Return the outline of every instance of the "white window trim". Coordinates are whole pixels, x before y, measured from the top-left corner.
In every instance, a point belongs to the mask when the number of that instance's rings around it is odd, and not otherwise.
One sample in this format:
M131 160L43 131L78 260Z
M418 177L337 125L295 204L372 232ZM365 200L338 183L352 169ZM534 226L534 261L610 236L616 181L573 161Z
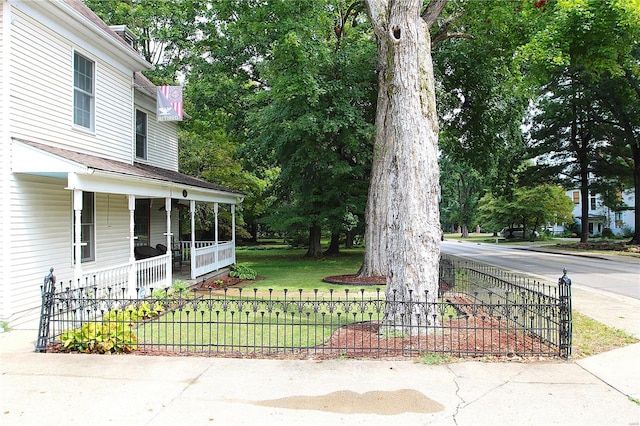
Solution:
M72 64L71 71L71 89L72 93L71 114L71 119L72 127L77 130L93 134L95 134L96 122L96 112L97 70L98 64L96 60L89 55L78 50L73 49L71 61ZM75 58L77 54L93 64L93 69L92 84L93 92L91 96L92 101L91 106L91 127L86 127L75 122L75 95L76 91L75 80Z
M134 142L134 157L138 160L148 160L149 131L149 126L148 113L141 109L137 108L135 110L135 116L134 121L135 119ZM137 135L138 137L137 128L137 118L138 112L144 114L145 124L145 135L144 152L144 156L138 156L137 149Z

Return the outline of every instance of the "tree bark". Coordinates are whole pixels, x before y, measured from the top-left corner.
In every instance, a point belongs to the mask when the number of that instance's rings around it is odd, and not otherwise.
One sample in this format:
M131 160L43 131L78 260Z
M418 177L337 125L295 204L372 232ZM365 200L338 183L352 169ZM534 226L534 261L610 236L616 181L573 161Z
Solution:
M633 244L640 244L640 145L631 143L631 147L633 159L634 198L634 234L630 243Z
M327 250L325 250L324 254L327 255L338 255L339 253L339 241L340 233L334 232L333 232L331 236L331 239L330 244Z
M435 301L438 291L438 272L440 252L439 193L439 170L437 161L438 124L436 111L434 79L428 25L420 15L422 0L402 1L366 0L367 10L378 40L378 58L379 90L376 121L377 131L374 149L374 159L367 208L365 262L361 271L361 275L387 275L386 300ZM401 332L414 334L425 331L407 325L424 324L431 316L424 304L402 304L400 309L388 309L385 314L386 324L404 324Z
M322 257L321 242L321 227L315 224L309 227L309 245L307 253L306 252L305 257L310 258L317 258Z

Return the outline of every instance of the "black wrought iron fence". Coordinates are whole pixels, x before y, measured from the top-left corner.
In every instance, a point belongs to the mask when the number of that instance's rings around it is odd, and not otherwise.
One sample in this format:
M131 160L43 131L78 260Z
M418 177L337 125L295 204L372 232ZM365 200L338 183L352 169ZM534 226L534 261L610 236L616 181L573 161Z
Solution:
M385 357L413 357L431 353L459 356L552 356L569 357L571 352L570 281L554 286L538 287L535 291L480 272L468 264L444 257L440 280L446 277L448 287L435 302L426 294L397 298L393 293L386 298L382 289L355 289L276 292L272 290L230 288L219 291L195 289L171 294L152 292L150 297L128 296L125 289L110 289L103 295L91 287L55 288L55 282L43 287L43 312L37 350L160 353L172 352L222 356L319 358L342 357L380 358ZM389 318L399 318L399 323L390 323ZM389 315L393 310L407 315Z

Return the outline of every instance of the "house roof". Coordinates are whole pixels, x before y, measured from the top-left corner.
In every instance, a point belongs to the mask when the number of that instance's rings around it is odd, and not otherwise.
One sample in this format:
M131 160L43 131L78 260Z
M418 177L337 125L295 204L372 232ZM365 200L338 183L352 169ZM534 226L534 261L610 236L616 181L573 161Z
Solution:
M144 178L158 181L183 185L228 193L243 197L242 193L238 191L181 173L171 170L135 162L132 164L68 150L43 144L36 142L13 138L13 140L53 155L81 167L83 166L91 170L96 170L139 178ZM22 167L24 170L17 169L20 172L30 172ZM31 170L31 172L38 172L38 170Z
M94 25L126 47L126 49L136 53L139 56L141 56L139 52L132 47L124 40L95 13L80 0L63 0L64 3L88 20Z

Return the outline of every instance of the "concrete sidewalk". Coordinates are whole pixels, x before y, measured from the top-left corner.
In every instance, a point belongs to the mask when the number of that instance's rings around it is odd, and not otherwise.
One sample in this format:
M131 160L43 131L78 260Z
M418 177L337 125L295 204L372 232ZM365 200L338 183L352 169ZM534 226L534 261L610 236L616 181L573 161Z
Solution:
M108 424L155 425L257 425L446 425L640 425L640 343L576 361L504 362L499 363L468 361L443 365L424 365L410 361L356 361L352 360L294 361L184 357L118 356L34 353L37 330L0 333L0 425L104 425ZM573 306L582 313L638 336L640 304L638 300L574 288Z
M34 353L32 343L25 345L34 332L14 331L0 336L2 351L0 355L0 423L4 425L102 425L123 423L138 425L179 425L183 424L252 425L258 424L295 425L305 424L358 425L581 425L637 425L640 421L640 406L628 397L638 398L640 343L574 362L488 363L471 361L441 365L424 365L409 361L292 361L181 357L112 356Z
M612 369L625 370L624 364L631 358L637 361L640 348L638 344L577 362L501 363L463 362L444 365L424 365L409 361L293 361L180 357L113 356L60 354L38 354L33 352L33 334L17 331L0 335L2 347L1 362L0 423L4 425L95 425L118 424L147 425L257 425L390 425L632 425L640 423L640 406L596 374L603 372L606 377ZM637 394L638 388L633 386L628 392Z

